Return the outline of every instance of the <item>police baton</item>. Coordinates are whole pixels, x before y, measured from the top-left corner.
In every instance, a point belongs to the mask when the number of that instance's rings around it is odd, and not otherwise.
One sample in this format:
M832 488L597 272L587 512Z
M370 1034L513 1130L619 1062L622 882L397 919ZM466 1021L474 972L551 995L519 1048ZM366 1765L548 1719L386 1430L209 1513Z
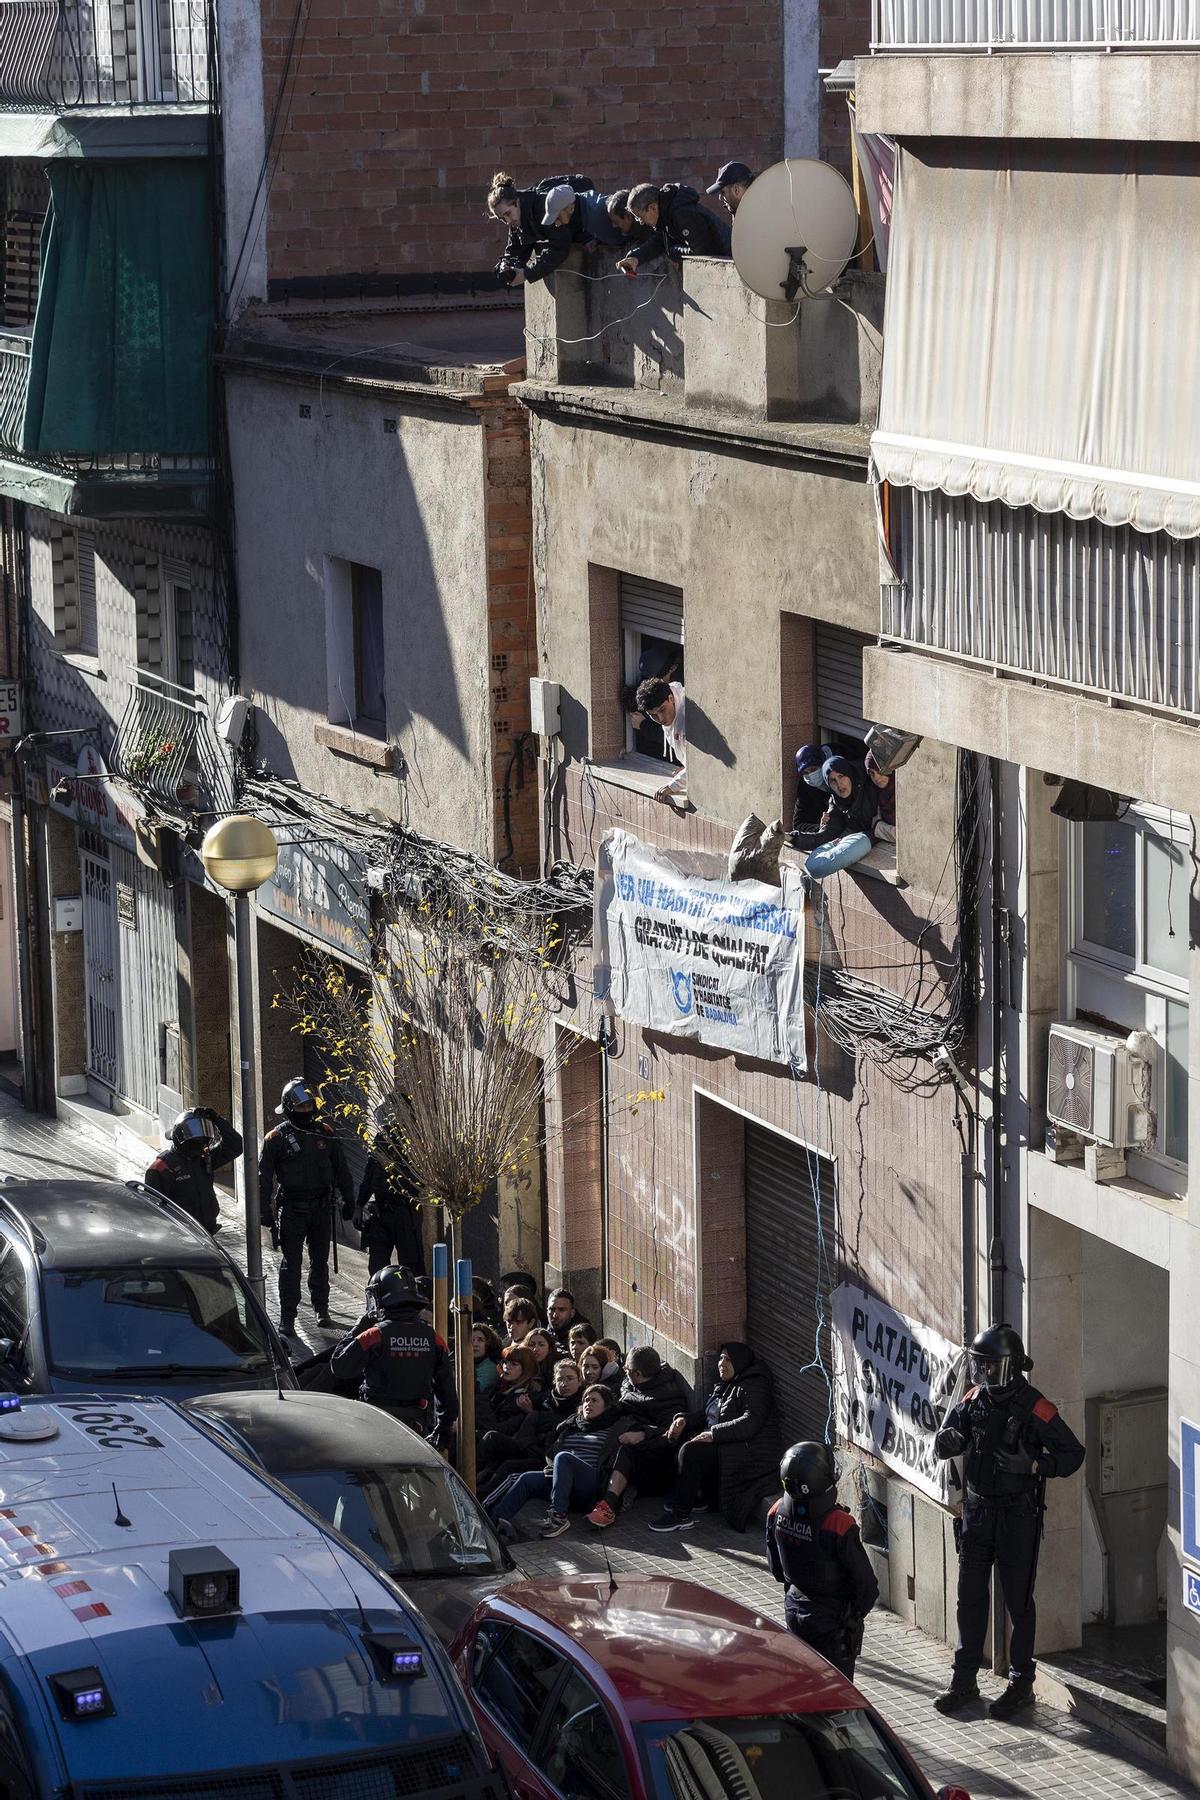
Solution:
M1040 1553L1044 1532L1045 1511L1046 1477L1039 1477L1037 1492L1037 1522L1025 1602L1026 1611L1032 1602Z

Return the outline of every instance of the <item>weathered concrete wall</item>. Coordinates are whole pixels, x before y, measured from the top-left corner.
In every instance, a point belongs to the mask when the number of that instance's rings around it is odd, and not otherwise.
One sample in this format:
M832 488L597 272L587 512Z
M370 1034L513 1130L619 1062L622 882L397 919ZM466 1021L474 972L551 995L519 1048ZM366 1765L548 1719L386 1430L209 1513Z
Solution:
M860 130L905 138L928 137L1062 139L1167 142L1200 142L1200 68L1192 50L1168 47L1160 51L1106 54L1101 50L942 54L913 52L857 59L856 100Z
M231 448L238 503L242 681L259 706L259 755L277 772L354 809L376 808L431 835L488 855L494 844L484 432L476 413L406 409L403 398L238 374L228 380ZM385 772L317 743L313 730L327 720L326 565L330 557L380 568L384 593L388 739L403 753L403 764Z

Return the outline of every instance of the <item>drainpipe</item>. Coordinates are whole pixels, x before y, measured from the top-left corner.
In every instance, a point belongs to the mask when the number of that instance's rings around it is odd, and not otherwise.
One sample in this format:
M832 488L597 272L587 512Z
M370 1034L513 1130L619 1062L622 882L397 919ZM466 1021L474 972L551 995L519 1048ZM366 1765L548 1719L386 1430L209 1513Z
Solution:
M1000 798L1000 766L996 757L989 757L989 775L991 830L991 1013L992 1061L990 1134L992 1154L991 1178L986 1189L986 1231L988 1242L988 1270L989 1324L1004 1318L1006 1258L1002 1232L1004 1214L1005 1178L1003 1047L1003 1033L1010 951L1008 911L1001 903L1002 885L1002 840Z

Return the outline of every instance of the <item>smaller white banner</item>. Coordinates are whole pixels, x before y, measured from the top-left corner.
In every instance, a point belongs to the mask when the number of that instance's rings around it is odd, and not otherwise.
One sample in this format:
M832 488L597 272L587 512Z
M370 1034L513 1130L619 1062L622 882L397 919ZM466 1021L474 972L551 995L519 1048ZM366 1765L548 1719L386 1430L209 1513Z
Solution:
M835 1403L839 1435L873 1454L922 1493L944 1505L955 1505L962 1495L958 1464L936 1458L932 1443L947 1410L962 1396L966 1362L964 1351L930 1328L909 1319L854 1284L841 1284L832 1294L834 1333Z
M715 856L657 850L618 830L604 838L598 860L595 902L596 998L610 1001L619 1018L656 1031L695 1040L755 1059L805 1068L803 897L796 872L784 869L784 888L753 881L730 882Z

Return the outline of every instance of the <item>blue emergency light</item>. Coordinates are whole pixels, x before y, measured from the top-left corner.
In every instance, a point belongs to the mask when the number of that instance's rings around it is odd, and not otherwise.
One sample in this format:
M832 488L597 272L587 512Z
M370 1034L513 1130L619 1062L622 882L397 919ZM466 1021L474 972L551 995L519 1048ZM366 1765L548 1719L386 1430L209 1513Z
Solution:
M21 1408L21 1401L19 1395L13 1394L2 1394L0 1398L0 1414L5 1413L19 1412Z
M98 1667L90 1666L53 1675L48 1678L61 1716L68 1722L80 1721L92 1718L112 1716L115 1710Z
M363 1640L381 1680L388 1682L417 1678L424 1674L424 1657L420 1646L409 1636L395 1633L365 1632Z
M423 1668L423 1657L421 1651L392 1651L391 1672L397 1676L421 1675Z

